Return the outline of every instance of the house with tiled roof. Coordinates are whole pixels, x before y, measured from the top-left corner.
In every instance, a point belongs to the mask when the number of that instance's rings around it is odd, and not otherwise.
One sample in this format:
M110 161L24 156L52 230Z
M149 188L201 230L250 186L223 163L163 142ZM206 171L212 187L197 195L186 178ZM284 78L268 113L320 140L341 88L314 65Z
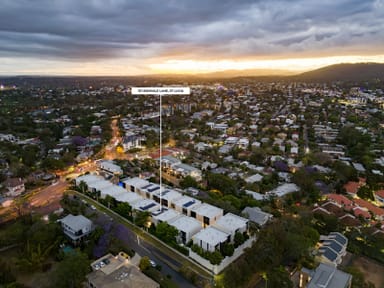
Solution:
M384 220L384 209L380 208L369 202L365 200L361 199L355 199L354 201L356 205L363 209L364 210L368 211L373 214L374 217L378 220Z
M325 209L329 212L333 214L337 217L339 217L345 214L345 213L342 207L341 207L335 203L331 202L325 202L321 207Z
M346 214L340 217L339 218L340 223L345 226L352 227L356 227L361 226L361 222L354 216L348 213L346 213Z
M383 204L384 204L384 189L380 190L379 190L374 193L375 197L375 200L380 203Z
M356 197L358 190L360 187L359 183L354 181L350 181L343 186L343 187L348 194L354 197Z
M367 220L371 219L371 214L367 211L363 209L360 207L357 207L353 208L353 214L357 217L362 217L362 218Z
M353 207L353 201L352 201L343 195L337 194L329 194L326 196L329 201L338 205L338 206L343 208L348 211L352 209Z
M346 192L347 193L353 197L357 197L357 193L360 187L364 186L366 182L366 179L364 178L359 178L359 180L358 182L354 181L350 181L343 186Z

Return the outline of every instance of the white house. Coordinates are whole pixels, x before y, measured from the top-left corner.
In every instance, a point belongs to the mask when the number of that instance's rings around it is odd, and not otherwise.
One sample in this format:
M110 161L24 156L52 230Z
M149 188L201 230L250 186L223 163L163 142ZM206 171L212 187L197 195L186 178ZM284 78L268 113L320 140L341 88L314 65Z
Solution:
M123 172L120 166L116 165L113 161L105 160L100 160L96 162L97 166L100 170L104 171L110 174L117 175L121 175Z
M100 197L103 199L108 195L115 198L115 199L119 197L120 194L123 194L128 193L124 188L117 185L110 185L112 186L108 186L101 189L99 189L100 193Z
M79 215L75 216L70 214L68 215L62 219L58 220L61 224L64 234L69 237L71 241L75 244L77 244L89 234L93 231L93 226L92 221L85 217L81 215Z
M182 197L182 194L174 190L168 189L162 189L162 191L158 191L154 196L153 194L153 200L154 200L159 203L161 202L162 206L164 206L170 208L172 203L178 199Z
M140 135L132 133L128 133L127 135L123 137L122 142L122 144L124 151L127 151L131 149L138 148L142 148L142 142L144 141L144 137Z
M224 143L228 145L233 145L238 143L239 139L238 137L228 137L225 141Z
M213 252L217 250L220 250L222 244L223 244L230 241L230 239L231 235L214 227L210 226L210 227L204 229L199 232L192 237L193 243L197 245L203 249L207 251Z
M193 218L187 216L181 215L175 219L170 222L168 222L171 226L175 227L179 232L177 239L178 242L181 243L185 244L189 242L195 234L202 230L202 227L200 222Z
M6 187L8 191L5 194L5 195L10 197L14 197L18 196L24 192L25 192L25 188L24 181L20 178L10 178L5 181L5 187Z
M201 181L202 179L202 174L201 170L190 165L184 163L180 163L172 166L171 170L171 174L173 174L176 176L184 177L189 176L193 178L197 181Z
M115 185L108 181L103 179L103 180L98 181L94 181L87 183L86 183L88 187L88 191L93 192L100 191L107 188Z
M139 189L149 184L150 182L146 180L142 179L138 177L134 177L134 178L125 179L121 181L124 188L125 187L127 191L139 193Z
M152 200L148 199L143 199L133 204L133 209L136 210L144 212L146 211L150 212L154 212L158 210L159 210L160 207L159 204Z
M150 183L138 189L139 194L145 198L149 199L153 199L153 195L160 191L160 186L157 184L156 184L149 182Z
M248 149L249 143L249 139L247 138L240 138L238 142L237 143L238 147L241 149Z
M139 195L135 193L131 192L125 192L127 193L122 193L115 196L115 199L118 201L127 203L131 206L136 203L144 199Z
M228 213L221 217L220 217L214 225L217 228L231 235L231 241L233 241L234 237L237 232L241 233L245 233L248 229L248 219L239 216L232 213Z
M201 202L200 200L187 196L186 197L185 195L180 198L174 201L171 205L172 208L181 213L187 216L191 216L191 210L197 207L200 206Z
M167 155L167 156L162 157L161 162L162 168L164 169L170 174L177 177L183 177L190 176L194 178L198 181L201 181L202 177L202 173L200 169L194 167L181 162L180 160L172 156ZM160 162L160 158L157 158L156 161Z
M200 142L194 145L194 149L198 152L200 152L204 151L212 146L208 144L203 142Z
M181 214L176 211L171 209L160 209L156 211L154 211L151 213L152 219L152 223L154 223L156 225L160 223L165 222L169 223L173 220L179 217L180 215Z
M255 174L251 176L250 176L246 178L245 177L245 182L250 183L260 182L263 178L263 176L259 174Z
M75 179L75 185L78 186L79 186L81 182L83 182L88 185L93 182L96 182L104 180L104 178L100 176L91 174L88 174L80 176Z
M222 216L223 216L223 211L222 209L212 205L205 203L202 204L191 209L190 216L196 219L202 223L203 227L206 227L213 224Z

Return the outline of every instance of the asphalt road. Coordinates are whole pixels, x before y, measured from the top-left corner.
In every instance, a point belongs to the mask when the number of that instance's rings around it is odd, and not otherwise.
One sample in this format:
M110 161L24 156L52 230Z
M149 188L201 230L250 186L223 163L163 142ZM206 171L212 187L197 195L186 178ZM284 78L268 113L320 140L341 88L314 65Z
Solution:
M173 278L170 279L180 287L193 288L197 286L195 286L181 276L179 272L174 270L171 266L179 268L183 265L182 264L165 254L155 246L144 239L140 237L134 232L127 227L126 231L128 243L126 243L128 246L141 256L148 256L152 260L162 267L161 272L164 276L169 275ZM96 210L97 214L97 219L95 220L95 224L102 225L108 222L113 222L114 224L118 224L118 222L114 220L114 218L108 215L103 212ZM167 264L170 263L170 265Z

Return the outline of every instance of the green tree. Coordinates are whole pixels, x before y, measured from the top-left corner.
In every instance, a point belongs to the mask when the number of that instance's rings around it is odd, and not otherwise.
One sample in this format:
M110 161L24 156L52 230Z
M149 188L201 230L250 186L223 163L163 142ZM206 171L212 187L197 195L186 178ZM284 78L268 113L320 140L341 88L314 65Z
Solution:
M224 243L221 249L221 251L224 257L225 256L232 256L234 252L234 245L229 243Z
M145 256L140 259L139 267L141 271L144 271L150 268L151 267L151 263L149 257L147 256Z
M263 165L266 157L266 154L264 150L260 148L256 148L253 152L250 157L249 162L256 165Z
M220 191L225 194L236 194L237 192L237 188L236 181L225 175L220 174L208 173L207 176L208 183L208 187L211 189L216 189Z
M156 147L159 145L159 136L155 131L151 130L147 130L145 133L145 137L146 139L145 141L147 148L151 148Z
M349 165L346 164L340 161L335 161L332 167L335 173L334 177L336 181L337 180L340 180L343 184L347 182L348 181L356 181L357 179L357 174L355 169Z
M168 244L176 244L176 237L178 234L178 230L174 227L165 222L160 222L156 227L156 236L164 242Z
M140 227L144 227L149 220L150 214L150 212L146 211L140 211L136 212L134 220L135 224Z
M180 184L181 188L186 189L184 188L192 187L197 188L198 186L198 184L196 180L192 176L188 175L189 176L183 177L185 178L181 180L179 184Z
M66 288L70 287L71 288L77 288L83 287L82 285L85 279L85 277L90 271L90 262L86 254L80 251L76 251L72 253L66 254L64 258L58 265L56 272L54 276L54 281L55 287L62 288L60 287Z
M116 212L120 215L126 218L132 216L132 208L128 203L124 202L119 202L114 210Z
M373 200L375 199L373 191L369 185L364 185L360 187L357 192L357 196L358 196L363 199L369 200Z
M245 239L244 235L242 233L238 232L236 232L234 236L234 243L235 247L237 247L244 243Z
M219 265L223 259L223 257L219 251L216 251L212 252L209 256L209 260L211 264L215 265Z
M83 193L84 194L87 192L88 188L87 184L83 181L80 181L79 185L78 186L79 192Z
M293 283L290 279L289 274L284 268L284 267L279 266L281 267L273 268L267 275L267 285L265 286L272 288L280 288L282 287L287 288L291 288L293 287Z

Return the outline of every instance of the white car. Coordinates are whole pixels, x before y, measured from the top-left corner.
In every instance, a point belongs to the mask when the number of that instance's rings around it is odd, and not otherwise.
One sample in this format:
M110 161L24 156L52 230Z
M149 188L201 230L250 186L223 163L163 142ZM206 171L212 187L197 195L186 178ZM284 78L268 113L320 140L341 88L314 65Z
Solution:
M150 261L151 266L155 268L157 265L155 261L151 260Z

